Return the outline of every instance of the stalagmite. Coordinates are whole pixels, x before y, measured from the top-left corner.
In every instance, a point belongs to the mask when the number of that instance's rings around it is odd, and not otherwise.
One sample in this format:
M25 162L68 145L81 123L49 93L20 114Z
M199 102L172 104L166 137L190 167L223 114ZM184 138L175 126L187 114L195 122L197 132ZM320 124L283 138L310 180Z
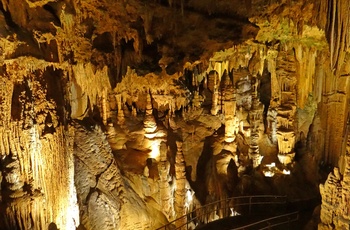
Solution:
M271 109L275 108L279 105L280 99L280 85L277 78L276 71L276 59L279 51L270 49L267 52L268 69L271 74L271 100L270 105Z
M192 105L194 109L198 109L201 108L201 105L203 102L204 101L203 96L199 95L199 93L197 89L194 93L194 97L192 101Z
M145 1L77 0L2 0L0 15L0 230L57 229L63 230L86 229L126 230L137 229L155 229L184 215L183 219L171 224L179 226L198 214L190 212L197 203L195 193L202 205L228 196L279 193L297 199L317 197L316 185L331 166L338 166L320 188L322 199L320 229L349 229L350 211L350 164L348 136L350 81L350 47L349 18L350 2L341 0L261 1L246 0L245 7L240 7L240 0ZM224 210L201 217L211 219L223 217Z
M223 104L224 104L224 108L223 108L225 119L225 142L229 143L234 141L236 136L236 106L236 94L230 79L226 71L225 71L223 76L225 83L224 90L223 88L224 96L225 96Z
M217 72L214 72L212 76L213 85L213 89L212 104L211 113L212 115L216 115L218 113L218 109L219 93L219 84L217 83L218 81L218 76Z
M169 176L170 164L168 160L167 159L167 150L166 143L162 142L160 146L160 160L158 165L159 177L159 182L160 204L163 209L163 212L169 220L173 218L175 213L174 212L173 196L169 182Z
M125 121L124 110L123 112L124 107L122 102L122 98L121 94L117 94L116 96L117 106L117 116L118 124L122 125L122 123L123 125Z
M264 108L264 107L261 103L258 98L258 85L259 83L257 78L253 78L252 97L252 106L250 111L249 112L250 127L251 131L250 136L249 158L252 159L253 163L253 167L255 168L259 166L263 158L259 151L258 141L260 136L259 137L260 133L259 127L262 122L262 116Z
M280 95L279 106L277 112L277 139L279 152L278 156L279 160L282 164L287 165L293 162L295 154L294 150L295 142L295 119L297 99L296 94L296 66L297 64L294 55L287 50L279 52L282 54L277 57L278 64L281 64L281 68L277 69L278 79L280 86Z
M143 121L143 125L146 135L149 134L151 134L155 132L157 128L157 124L154 118L153 114L153 110L152 106L151 97L148 93L147 95L147 98L146 113L145 117Z
M186 180L185 163L183 154L182 149L182 142L178 141L176 142L177 150L175 160L175 176L176 180L175 199L175 206L174 204L176 216L177 218L181 217L186 214L185 204L186 192ZM186 219L184 218L175 224L178 226L181 226L186 223Z
M102 94L102 120L104 125L107 125L107 122L109 110L107 100L107 93L105 89Z
M277 142L277 126L276 122L277 118L277 111L274 109L269 108L267 114L267 125L269 137L271 139L272 143L276 144Z

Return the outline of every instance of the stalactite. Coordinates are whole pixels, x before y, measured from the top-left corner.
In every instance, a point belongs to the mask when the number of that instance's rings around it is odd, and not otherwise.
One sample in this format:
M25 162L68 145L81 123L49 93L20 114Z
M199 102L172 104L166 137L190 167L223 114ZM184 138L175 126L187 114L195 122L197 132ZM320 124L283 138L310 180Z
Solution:
M332 15L331 20L332 22L330 36L330 46L331 62L331 67L333 70L334 66L334 32L335 28L336 12L336 8L337 10L336 4L336 0L332 0L333 3L332 8Z
M175 218L174 206L178 217L183 215L189 204L184 201L187 194L184 155L188 164L198 160L196 153L184 141L184 152L181 142L176 143L178 149L175 159L176 193L172 194L169 175L171 171L167 157L166 144L162 143L166 136L161 124L163 117L168 121L171 135L189 129L188 138L194 145L208 137L225 122L225 144L222 148L234 154L238 166L237 145L234 141L239 128L243 140L250 140L250 152L254 161L253 167L257 167L261 160L258 145L260 119L263 107L258 103L256 88L248 97L251 75L262 74L267 60L268 70L271 74L272 95L267 114L268 132L274 144L278 143L281 163L287 164L291 162L287 155L293 155L294 144L297 139L294 126L295 110L304 107L311 92L318 91L319 113L326 111L319 126L324 123L330 137L325 148L333 164L337 161L337 153L331 153L340 145L335 136L342 131L334 120L341 120L347 113L347 101L349 81L338 77L338 72L343 63L343 56L348 47L348 21L349 1L329 0L333 6L327 33L331 32L330 60L316 60L317 49L296 45L301 37L294 37L295 32L294 23L298 24L298 35L303 36L309 21L303 17L300 22L279 23L290 18L276 22L281 24L277 30L285 28L288 38L295 40L294 45L284 41L284 35L275 30L278 35L269 40L251 40L215 54L213 58L193 64L192 84L197 90L190 92L178 73L170 76L165 72L139 75L129 67L124 55L130 50L141 56L143 33L135 30L143 27L139 19L139 10L136 2L108 1L100 2L98 9L89 1L68 1L61 3L50 0L36 1L53 9L60 20L61 26L54 25L55 35L35 32L34 37L40 48L35 55L44 55L43 60L22 55L14 49L31 45L21 41L16 43L8 40L18 40L13 36L0 38L2 71L0 94L0 157L6 160L1 165L0 182L16 200L12 202L5 202L5 213L12 222L7 226L37 229L47 229L50 222L56 223L58 229L75 229L80 222L88 229L153 229L152 223L164 213L169 220ZM123 161L129 154L142 155L140 163L148 152L158 165L145 171L147 179L159 184L159 194L140 198L131 188L134 182L131 177L141 177L136 166L129 172ZM159 24L163 11L155 10L144 17L144 30L148 47L142 58L147 69L152 65L159 47L168 42L167 36L177 42L178 37L161 35ZM56 104L50 94L53 90L38 82L40 73L49 68L59 72L69 72L68 77L57 81L68 82L70 92ZM294 70L283 70L278 54L291 48L295 48L295 56L299 63L297 86L301 90L295 91L288 83L294 81ZM88 116L87 109L96 109L96 105L106 129L111 150L101 129L85 124L86 120L78 121L85 125L68 126L67 120ZM264 23L271 24L280 16L292 17L285 11L299 9L290 2L285 4L276 1L274 12L267 18L269 12L259 15ZM118 125L114 125L114 117L110 117L107 96L112 92L110 80L119 81L112 93L116 100ZM315 74L315 62L329 64L336 70L334 75L322 70L324 81L318 81L319 75ZM211 116L203 116L202 97L213 94ZM56 47L44 47L54 40L57 45L58 63L45 62L47 50L56 52ZM221 42L232 38L222 37L219 47L215 36L209 36L208 50L226 47ZM164 209L159 211L158 203L156 218L150 218L154 211L146 200L156 200ZM235 72L233 84L239 83L237 88L248 90L236 93L227 75L233 68ZM145 110L146 116L136 132L130 127L131 123L141 118L140 114ZM218 30L225 30L226 19L213 15ZM96 38L104 34L111 35L101 47L95 44ZM184 1L169 0L169 5L181 6L183 15ZM204 70L209 74L205 77L203 95L199 84ZM74 179L77 185L80 210L78 211ZM223 76L225 88L219 95L219 86ZM10 3L2 0L4 11L8 12ZM347 200L349 191L344 188L342 199ZM35 15L28 14L29 23L34 23ZM342 204L345 218L350 216L346 213L347 204ZM174 62L180 56L174 48ZM132 106L132 118L125 105ZM218 173L227 173L227 164ZM182 128L189 123L195 124L190 128ZM126 47L117 43L125 39ZM30 189L22 194L24 185ZM230 156L224 159L225 164L231 160ZM49 80L58 77L50 73ZM182 111L183 118L174 115ZM123 167L124 179L118 167ZM188 43L186 39L176 48ZM302 11L308 18L310 11ZM204 67L207 60L209 64L207 71ZM32 7L37 3L27 1ZM64 115L58 113L62 106ZM64 92L52 92L56 96ZM215 139L224 140L216 134ZM59 164L59 179L56 173ZM14 89L22 92L13 94ZM152 115L158 113L158 120ZM248 71L240 71L247 66ZM236 112L236 103L240 108ZM79 211L83 217L79 220ZM164 115L168 108L170 113ZM337 184L340 180L336 174ZM21 25L19 29L27 29ZM243 80L239 74L245 75Z
M268 70L271 74L271 96L270 107L273 108L277 107L279 105L280 95L280 90L281 92L279 85L276 73L276 60L278 53L278 51L276 50L268 50L267 54L268 66Z
M223 75L222 63L220 62L215 62L214 67L214 69L217 73L217 77L218 85L220 85L221 79Z
M90 109L93 109L93 105L97 105L97 100L102 97L104 92L108 91L110 88L108 77L108 70L107 65L102 69L95 71L93 70L94 66L90 63L87 64L79 63L72 67L74 75L74 78L77 84L82 90L82 92L85 92L90 102Z
M341 68L344 63L345 54L349 48L350 44L350 35L348 27L350 18L348 12L350 8L350 4L348 1L334 0L328 0L330 7L321 9L323 13L329 15L328 21L326 26L326 32L329 36L330 54L331 57L330 62L331 68L333 72L336 76L339 76Z
M21 192L21 187L16 189L16 194L22 193L24 195L15 195L15 200L7 204L8 206L7 219L12 215L17 215L12 224L21 223L25 224L22 229L28 229L27 224L32 223L34 228L46 228L50 222L55 222L57 226L63 229L74 228L79 224L79 219L77 207L74 201L75 193L74 183L72 180L72 175L67 164L72 164L72 158L68 157L71 152L66 152L64 144L61 140L63 140L63 131L60 127L56 129L56 133L52 136L48 136L40 141L37 130L39 126L33 126L32 130L16 132L18 123L12 123L11 130L12 135L10 144L12 153L16 153L18 165L16 174L24 180L31 188L30 193ZM54 168L56 164L61 166L62 179L58 180L54 171L49 169ZM45 152L56 152L53 156ZM32 213L30 218L25 217L28 213ZM32 198L36 202L30 202ZM15 225L10 225L9 228ZM44 203L42 199L46 200Z
M312 48L305 47L299 43L295 49L295 56L298 63L297 68L297 86L298 91L297 96L297 104L299 108L303 109L308 99L309 95L313 92L314 88L315 77L316 67L316 63L317 51Z

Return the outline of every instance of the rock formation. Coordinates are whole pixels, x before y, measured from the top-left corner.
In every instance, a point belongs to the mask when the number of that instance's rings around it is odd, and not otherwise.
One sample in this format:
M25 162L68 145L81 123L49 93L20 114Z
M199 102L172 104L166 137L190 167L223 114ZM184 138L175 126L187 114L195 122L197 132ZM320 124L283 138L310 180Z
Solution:
M259 101L258 96L258 91L257 93L259 83L257 78L253 78L252 89L252 104L251 108L249 112L250 128L250 138L249 157L252 159L254 168L258 167L261 163L263 157L260 153L258 144L261 133L260 127L262 122L262 117L264 108L261 102Z
M321 222L318 227L318 229L350 229L350 208L349 210L350 182L350 135L348 135L347 146L346 154L344 160L345 166L343 174L341 174L339 168L334 168L334 171L330 173L325 183L320 185L320 191L322 198L321 212L320 215Z
M145 229L155 229L189 212L191 208L230 196L277 193L294 199L316 197L320 191L322 198L320 229L349 229L349 128L350 62L349 2L341 0L274 0L270 1L254 0L125 1L89 0L2 0L0 7L0 229ZM336 166L325 182L325 171ZM319 192L313 185L321 183Z
M277 57L278 65L282 67L282 68L276 70L278 78L280 91L279 99L280 99L278 108L277 109L277 139L279 151L278 157L280 162L285 165L292 163L295 155L294 148L296 141L294 123L295 125L296 102L297 98L296 97L295 87L296 83L296 78L295 73L296 71L294 54L286 52L281 51Z
M173 194L172 189L169 182L170 182L170 178L169 174L170 170L170 164L168 160L167 159L167 152L166 143L162 142L160 148L160 161L158 165L159 177L159 182L160 204L163 212L169 220L174 218L175 217L173 200Z
M185 215L186 213L185 204L186 200L186 180L185 163L183 154L182 149L182 142L178 141L176 142L177 150L175 160L175 176L176 180L175 199L175 207L176 217L179 218ZM177 227L180 227L186 224L186 219L183 219L176 223Z

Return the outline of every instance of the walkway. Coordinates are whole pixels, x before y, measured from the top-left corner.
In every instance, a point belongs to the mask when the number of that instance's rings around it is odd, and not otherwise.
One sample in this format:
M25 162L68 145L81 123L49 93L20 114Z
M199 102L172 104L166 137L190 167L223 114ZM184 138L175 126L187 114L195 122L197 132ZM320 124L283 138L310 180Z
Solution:
M196 229L205 230L214 229L218 230L245 229L272 229L272 228L283 224L285 229L298 229L294 222L298 221L301 216L304 221L305 218L305 210L311 215L313 208L319 203L319 199L304 200L302 201L287 202L287 196L260 195L262 196L247 196L233 197L211 203L194 210L190 213L177 219L158 229L159 230L173 230L178 229L183 230ZM301 211L303 215L299 215L299 211Z

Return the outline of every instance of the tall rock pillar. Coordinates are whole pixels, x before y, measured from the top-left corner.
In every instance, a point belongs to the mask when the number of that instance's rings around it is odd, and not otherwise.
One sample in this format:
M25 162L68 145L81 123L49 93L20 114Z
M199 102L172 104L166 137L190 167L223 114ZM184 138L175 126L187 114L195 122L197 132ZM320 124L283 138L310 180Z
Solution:
M231 143L235 140L237 131L236 128L236 93L231 81L225 70L223 78L224 78L225 83L224 81L224 88L222 91L224 101L223 102L223 108L225 119L225 142Z
M216 71L213 75L213 80L214 78L213 85L213 89L212 104L211 113L212 115L216 115L218 113L219 107L218 109L219 93L219 86L218 82L219 77L217 72Z
M257 88L259 83L257 78L253 78L252 83L252 106L250 111L249 112L250 127L251 131L250 139L249 156L251 160L252 158L253 163L253 167L255 168L259 166L262 160L263 156L260 154L259 149L258 142L260 129L259 131L260 124L262 123L262 115L264 108L263 104L259 101L258 97Z
M175 207L176 217L178 218L186 214L185 201L186 203L186 179L185 164L184 157L182 149L182 142L178 141L176 142L177 148L177 149L175 161L175 176L176 180L175 201ZM179 221L177 221L176 226L180 226L186 223L186 219L184 218Z
M170 164L168 160L167 159L167 147L165 142L162 142L160 146L160 160L158 164L159 180L159 182L160 204L163 209L163 212L170 221L174 216L174 213L172 199L172 195L171 188L169 182L169 176Z
M293 162L295 154L294 150L295 142L295 128L296 106L296 61L293 52L286 50L288 51L280 51L280 54L277 58L278 66L282 66L276 70L277 72L278 78L280 86L280 104L277 111L277 135L278 147L279 151L278 156L279 161L283 164L286 165Z

